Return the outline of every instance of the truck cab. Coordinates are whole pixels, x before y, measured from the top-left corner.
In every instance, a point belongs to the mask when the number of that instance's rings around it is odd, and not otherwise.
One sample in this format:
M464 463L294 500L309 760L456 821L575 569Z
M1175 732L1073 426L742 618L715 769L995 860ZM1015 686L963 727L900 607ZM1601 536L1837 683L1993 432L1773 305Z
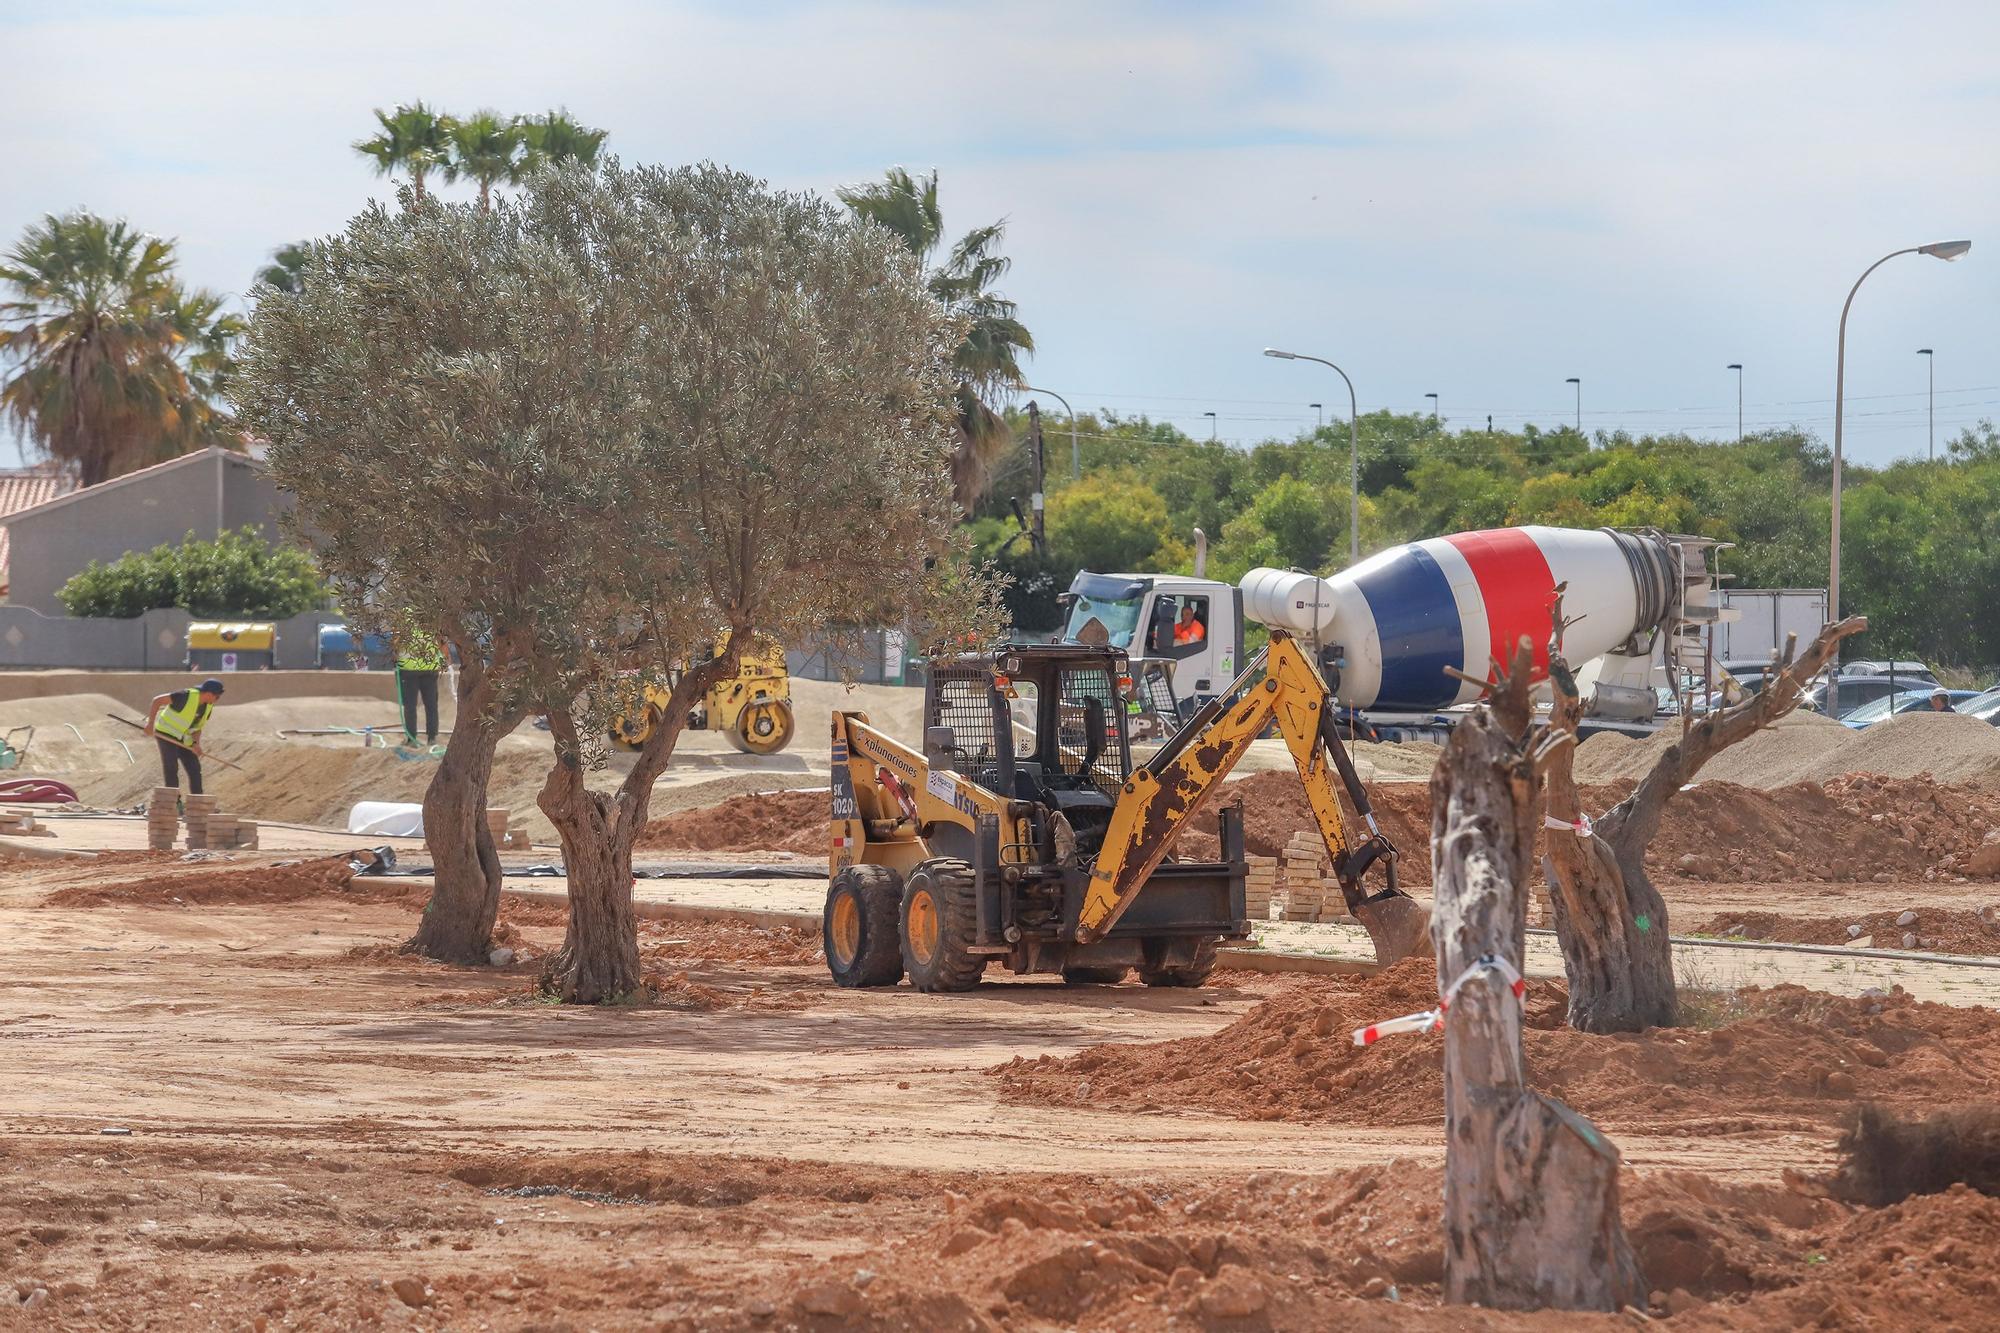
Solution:
M1232 681L1244 659L1244 622L1241 590L1233 585L1206 578L1174 575L1127 573L1101 574L1085 571L1077 574L1063 600L1068 614L1061 638L1067 642L1121 649L1130 657L1135 677L1162 669L1181 708L1190 711L1214 696Z

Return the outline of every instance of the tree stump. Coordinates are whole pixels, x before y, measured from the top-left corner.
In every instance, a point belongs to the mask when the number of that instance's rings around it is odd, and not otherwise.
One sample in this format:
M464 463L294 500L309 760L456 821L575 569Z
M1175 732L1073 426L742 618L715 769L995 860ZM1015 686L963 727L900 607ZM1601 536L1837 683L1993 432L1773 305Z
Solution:
M1491 702L1454 730L1432 779L1434 908L1432 926L1441 995L1446 997L1444 1074L1447 1150L1444 1216L1445 1296L1449 1302L1519 1310L1547 1308L1610 1311L1645 1302L1648 1290L1619 1218L1618 1150L1581 1115L1525 1086L1518 987L1545 732L1531 731L1528 689L1531 662L1525 642L1512 667L1490 689Z
M1794 657L1797 642L1789 640L1771 679L1758 694L1709 713L1689 724L1680 740L1667 747L1631 796L1597 820L1593 831L1582 836L1552 827L1543 863L1569 986L1568 1022L1578 1030L1600 1034L1674 1025L1679 1017L1666 905L1647 874L1644 858L1667 804L1713 756L1796 709L1811 681L1837 653L1841 640L1866 628L1865 618L1856 617L1824 627L1803 653ZM1555 748L1546 767L1548 818L1576 828L1583 813L1573 773L1573 745ZM1574 738L1583 705L1559 651L1550 658L1554 698L1550 728Z

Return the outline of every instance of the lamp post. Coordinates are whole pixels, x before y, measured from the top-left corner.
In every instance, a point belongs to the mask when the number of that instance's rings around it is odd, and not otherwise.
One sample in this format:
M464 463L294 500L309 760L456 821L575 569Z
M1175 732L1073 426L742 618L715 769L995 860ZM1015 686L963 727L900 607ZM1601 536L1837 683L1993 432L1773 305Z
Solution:
M1575 386L1576 401L1575 414L1575 426L1577 433L1581 436L1580 409L1581 382L1579 377L1569 377L1563 382Z
M1340 375L1350 393L1350 445L1351 451L1350 488L1350 565L1359 563L1359 466L1358 443L1358 402L1352 382L1345 371L1330 361L1323 358L1267 347L1263 354L1272 358L1288 360L1305 360L1328 367Z
M1743 365L1739 363L1731 363L1725 368L1737 372L1738 386L1738 444L1742 443L1744 435L1743 424Z
M1422 395L1431 402L1434 430L1439 422L1439 394L1433 392Z
M1317 425L1316 429L1323 429L1324 423L1324 411L1323 404L1315 402L1307 405L1316 410L1317 416Z
M1210 421L1211 427L1211 442L1216 441L1217 412L1209 411L1202 414Z
M1078 441L1076 416L1068 401L1061 395L1050 390L1028 386L1024 386L1023 392L1036 393L1045 393L1061 402L1069 416L1072 447L1072 481L1080 480L1080 451Z
M1906 254L1920 253L1949 262L1963 256L1972 246L1968 239L1900 249L1882 257L1864 271L1850 290L1842 309L1838 330L1834 440L1831 486L1831 518L1828 614L1836 621L1840 618L1841 500L1842 494L1845 332L1852 302L1861 285L1872 272L1890 259ZM1838 673L1828 679L1827 712L1838 718Z
M1929 368L1929 393L1928 432L1929 436L1928 457L1931 462L1935 462L1935 393L1934 348L1918 349L1917 354L1926 357Z

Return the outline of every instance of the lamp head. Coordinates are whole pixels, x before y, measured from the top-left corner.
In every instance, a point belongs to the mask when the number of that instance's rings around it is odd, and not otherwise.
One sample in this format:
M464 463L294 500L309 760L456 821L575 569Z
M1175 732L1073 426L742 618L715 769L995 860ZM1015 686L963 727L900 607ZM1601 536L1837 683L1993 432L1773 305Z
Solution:
M1921 348L1923 349L1918 349L1916 354L1930 356L1934 355L1933 349L1929 348Z
M1744 366L1740 363L1731 363L1725 368L1735 371L1741 371Z
M1576 377L1570 377L1565 379L1564 383L1580 385L1580 378Z
M1290 360L1298 358L1296 353L1275 348L1265 348L1263 354L1268 357Z
M1919 247L1920 253L1947 261L1953 261L1969 252L1972 243L1968 240L1951 241L1935 243Z

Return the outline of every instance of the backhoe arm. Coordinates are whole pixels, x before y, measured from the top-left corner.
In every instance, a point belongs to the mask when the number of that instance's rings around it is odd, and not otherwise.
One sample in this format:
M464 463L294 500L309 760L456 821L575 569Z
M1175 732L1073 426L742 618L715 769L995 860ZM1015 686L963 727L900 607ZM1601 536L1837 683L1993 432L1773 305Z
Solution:
M1423 912L1396 889L1395 850L1374 827L1369 803L1332 722L1333 695L1291 636L1273 630L1270 645L1219 698L1203 709L1126 784L1112 815L1079 917L1078 938L1088 943L1107 931L1141 890L1179 835L1215 796L1252 741L1274 720L1290 751L1349 908L1369 929L1384 962L1410 951L1411 913L1423 931ZM1372 830L1358 849L1349 844L1335 774ZM1371 897L1360 886L1361 875L1378 860L1385 864L1389 887ZM1398 918L1394 926L1379 933L1369 916ZM1248 684L1261 666L1264 679Z

